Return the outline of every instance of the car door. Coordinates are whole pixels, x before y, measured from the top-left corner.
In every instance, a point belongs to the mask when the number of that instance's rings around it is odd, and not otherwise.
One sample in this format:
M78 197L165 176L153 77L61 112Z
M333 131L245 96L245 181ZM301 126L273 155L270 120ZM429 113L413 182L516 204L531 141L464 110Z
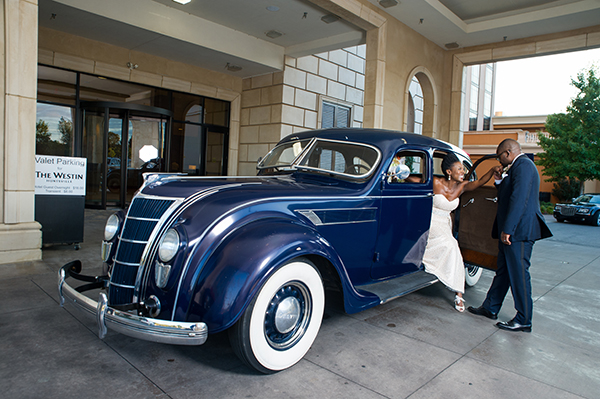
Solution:
M491 235L497 208L497 189L493 186L484 185L476 190L464 193L460 199L460 204L455 213L455 231L457 228L459 246L466 265L473 265L493 270L497 268L498 239L493 239ZM478 160L465 178L473 176L476 169L484 160L495 158L496 154L491 154Z
M422 257L427 241L427 237L431 220L432 198L431 155L426 151L417 149L400 149L392 161L382 182L378 237L370 276L374 279L378 279L405 274L419 270L421 266Z

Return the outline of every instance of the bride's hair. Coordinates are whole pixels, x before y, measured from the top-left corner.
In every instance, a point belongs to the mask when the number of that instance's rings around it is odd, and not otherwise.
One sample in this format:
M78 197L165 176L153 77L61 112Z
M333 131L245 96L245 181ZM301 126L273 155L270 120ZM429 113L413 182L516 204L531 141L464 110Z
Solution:
M451 169L452 165L456 163L460 163L460 162L457 156L453 153L448 153L443 159L441 165L442 171L445 177L448 178L447 169Z

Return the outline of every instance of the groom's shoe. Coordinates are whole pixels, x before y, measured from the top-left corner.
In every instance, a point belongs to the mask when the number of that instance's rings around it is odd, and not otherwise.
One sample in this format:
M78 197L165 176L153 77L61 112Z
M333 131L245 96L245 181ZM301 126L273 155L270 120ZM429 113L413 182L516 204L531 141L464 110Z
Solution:
M474 314L477 315L484 316L490 319L495 320L497 319L497 314L490 311L482 306L481 306L477 308L470 306L469 305L468 310L469 312Z
M531 332L532 328L532 324L520 324L514 321L514 319L507 322L498 322L496 325L501 329L509 331L516 331Z

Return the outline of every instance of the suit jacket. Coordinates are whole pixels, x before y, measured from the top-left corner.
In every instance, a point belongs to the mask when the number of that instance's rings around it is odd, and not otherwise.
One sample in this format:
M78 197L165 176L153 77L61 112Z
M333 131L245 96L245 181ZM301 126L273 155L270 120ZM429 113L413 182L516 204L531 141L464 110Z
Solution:
M523 155L513 161L506 177L496 186L498 190L498 205L496 218L492 233L493 238L499 238L501 231L511 235L511 241L533 241L553 236L540 211L539 198L540 177L534 163L527 156Z

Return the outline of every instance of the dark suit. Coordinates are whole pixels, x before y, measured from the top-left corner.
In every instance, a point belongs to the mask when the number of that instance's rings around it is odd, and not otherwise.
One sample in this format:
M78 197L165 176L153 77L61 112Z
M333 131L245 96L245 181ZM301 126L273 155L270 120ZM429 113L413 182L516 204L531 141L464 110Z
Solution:
M522 325L531 325L533 306L529 268L534 241L552 236L550 231L540 211L539 200L539 175L534 163L526 155L521 155L513 161L506 177L496 186L498 190L498 209L492 233L493 238L499 238L502 232L509 234L512 245L508 245L499 241L499 249L496 274L482 306L496 315L499 311L510 286L517 313L513 321Z

